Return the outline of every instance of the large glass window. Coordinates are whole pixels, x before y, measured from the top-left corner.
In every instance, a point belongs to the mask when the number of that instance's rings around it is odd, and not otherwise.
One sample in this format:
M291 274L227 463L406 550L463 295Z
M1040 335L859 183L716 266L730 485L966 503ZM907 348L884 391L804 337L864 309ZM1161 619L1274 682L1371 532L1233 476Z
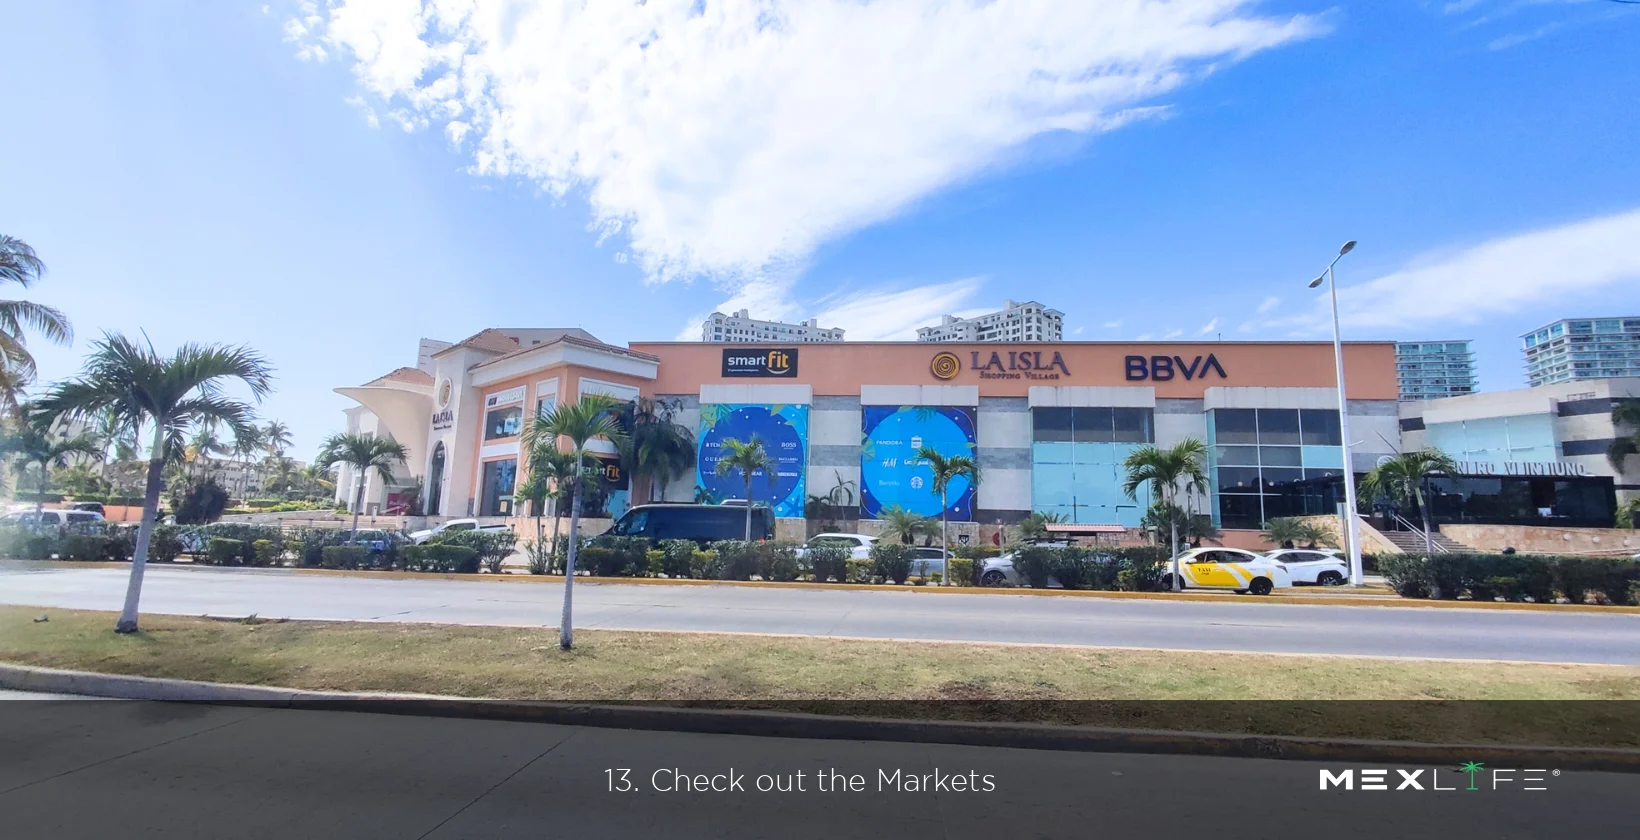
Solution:
M1234 529L1260 528L1272 518L1332 513L1342 493L1342 449L1337 412L1321 409L1260 409L1215 409L1211 414L1210 476L1218 527Z
M1296 445L1300 444L1299 423L1299 414L1297 409L1257 409L1258 442L1262 445Z
M1122 463L1137 446L1153 442L1152 409L1144 408L1077 407L1033 409L1032 510L1060 515L1070 522L1138 526L1148 499L1142 490L1137 501L1122 492L1124 474Z
M1332 410L1304 409L1299 411L1302 429L1302 443L1311 446L1343 446L1338 412Z
M1069 442L1071 438L1071 409L1061 408L1041 408L1033 410L1033 440L1039 442Z
M521 433L522 417L522 407L514 405L509 407L493 409L486 413L484 440L491 440L516 436Z
M485 462L483 469L482 497L479 516L513 516L513 496L517 470L517 459L512 459Z
M1256 412L1254 409L1217 409L1212 412L1214 419L1215 441L1220 444L1258 444Z

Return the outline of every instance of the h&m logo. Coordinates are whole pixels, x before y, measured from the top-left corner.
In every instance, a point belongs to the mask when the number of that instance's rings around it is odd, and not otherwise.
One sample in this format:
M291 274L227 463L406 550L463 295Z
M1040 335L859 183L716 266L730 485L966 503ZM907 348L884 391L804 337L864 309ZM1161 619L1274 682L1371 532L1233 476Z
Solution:
M1516 789L1526 791L1544 791L1545 776L1560 776L1560 770L1499 768L1491 769L1491 786L1486 788L1486 777L1482 777L1477 786L1477 777L1486 767L1480 762L1467 762L1458 768L1459 778L1443 787L1441 769L1427 769L1429 776L1425 778L1426 769L1407 770L1398 768L1345 769L1337 772L1326 769L1319 769L1319 790L1340 789L1348 791L1468 791ZM1391 771L1398 775L1395 779L1390 778Z
M1215 371L1222 380L1228 378L1224 368L1212 353L1204 357L1199 355L1187 364L1183 357L1158 355L1150 356L1130 355L1125 357L1126 379L1130 381L1169 381L1180 375L1187 381L1197 378L1205 378L1210 371Z

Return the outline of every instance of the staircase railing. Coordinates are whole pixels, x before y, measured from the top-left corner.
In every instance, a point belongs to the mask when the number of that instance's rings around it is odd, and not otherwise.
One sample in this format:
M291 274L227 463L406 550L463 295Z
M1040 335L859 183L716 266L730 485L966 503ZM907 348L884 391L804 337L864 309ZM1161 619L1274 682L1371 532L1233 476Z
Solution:
M1398 525L1410 532L1420 541L1433 548L1435 553L1445 553L1450 551L1431 535L1426 535L1425 531L1416 524L1399 514L1395 514L1394 517Z

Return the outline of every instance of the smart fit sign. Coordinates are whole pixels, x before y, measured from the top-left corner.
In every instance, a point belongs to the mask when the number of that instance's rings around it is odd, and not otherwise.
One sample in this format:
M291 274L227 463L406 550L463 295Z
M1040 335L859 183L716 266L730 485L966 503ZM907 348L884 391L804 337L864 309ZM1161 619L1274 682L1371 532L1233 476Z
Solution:
M796 378L798 370L798 348L750 349L723 349L721 375L726 378Z

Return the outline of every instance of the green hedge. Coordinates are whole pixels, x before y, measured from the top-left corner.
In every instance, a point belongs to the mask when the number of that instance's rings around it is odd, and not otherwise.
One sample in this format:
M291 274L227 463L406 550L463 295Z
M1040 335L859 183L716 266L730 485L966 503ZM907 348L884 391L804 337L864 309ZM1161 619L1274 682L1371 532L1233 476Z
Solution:
M821 543L807 549L805 558L816 582L835 580L840 583L847 583L847 562L852 556L851 550L847 547L835 544Z
M1046 588L1055 580L1064 588L1076 590L1097 590L1160 591L1167 555L1166 549L1148 547L1133 547L1108 549L1081 546L1059 547L1031 545L1016 552L1014 562L1016 571L1031 588Z
M1479 601L1503 600L1548 603L1561 596L1571 603L1635 604L1635 586L1640 583L1640 562L1625 558L1513 554L1440 553L1433 555L1383 555L1379 564L1388 584L1404 598L1453 600L1465 597Z
M491 573L501 574L503 561L514 552L517 542L517 535L510 530L502 531L489 531L468 530L464 531L447 531L434 535L428 543L461 546L474 550L481 566Z
M912 547L903 543L886 540L876 540L872 545L869 552L873 567L873 576L889 581L903 585L909 576L913 564Z
M371 565L371 553L367 547L355 545L329 545L321 548L321 567L327 569L358 569L362 566L367 567Z
M446 543L427 543L429 544L407 546L400 551L403 569L414 572L474 574L479 572L480 562L478 551L469 547Z
M207 563L218 566L234 566L243 565L246 548L246 543L240 540L224 538L212 538L207 543L207 550L204 558Z

